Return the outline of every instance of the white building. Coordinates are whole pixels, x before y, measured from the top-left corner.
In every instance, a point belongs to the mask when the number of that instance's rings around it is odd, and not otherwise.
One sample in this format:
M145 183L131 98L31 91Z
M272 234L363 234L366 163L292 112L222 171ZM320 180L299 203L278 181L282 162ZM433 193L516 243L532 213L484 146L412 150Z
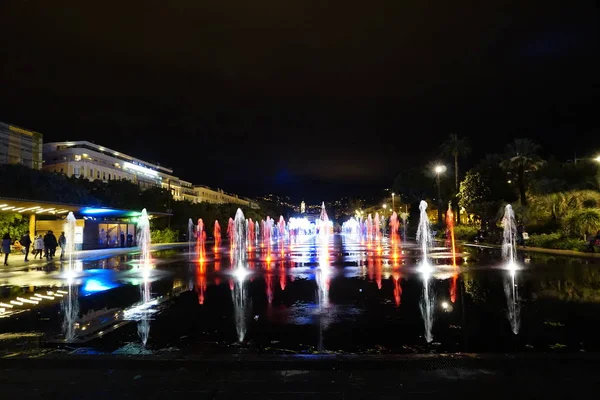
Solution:
M44 163L43 169L51 172L62 173L70 177L82 177L92 181L97 179L106 182L112 180L128 180L137 184L142 188L159 187L170 189L175 200L188 200L193 201L195 194L191 182L184 181L173 175L171 169L156 164L150 163L105 147L86 141L69 141L67 142L57 142L45 143L43 147Z
M258 208L257 203L233 194L226 193L220 189L214 190L205 186L193 186L191 182L185 181L173 175L173 170L162 166L144 161L108 148L86 141L47 142L43 146L44 170L64 174L70 177L82 177L92 181L97 179L106 182L112 180L128 180L139 185L141 188L160 187L170 190L174 200L185 200L195 203L205 202L219 204L231 203Z

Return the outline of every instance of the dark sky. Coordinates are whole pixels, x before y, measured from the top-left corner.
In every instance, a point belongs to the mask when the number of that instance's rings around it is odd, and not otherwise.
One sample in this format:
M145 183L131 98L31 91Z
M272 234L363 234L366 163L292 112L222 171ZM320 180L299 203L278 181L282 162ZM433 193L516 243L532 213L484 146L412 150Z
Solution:
M250 195L272 191L317 200L389 186L401 168L426 164L438 156L438 143L453 132L470 137L476 151L470 162L487 152L502 150L512 137L532 137L560 158L572 157L574 152L600 151L597 106L598 90L597 33L598 13L595 1L437 1L331 1L233 0L123 1L115 2L57 1L9 0L0 3L0 120L43 132L45 140L91 140L111 148L174 168L176 174L188 180Z

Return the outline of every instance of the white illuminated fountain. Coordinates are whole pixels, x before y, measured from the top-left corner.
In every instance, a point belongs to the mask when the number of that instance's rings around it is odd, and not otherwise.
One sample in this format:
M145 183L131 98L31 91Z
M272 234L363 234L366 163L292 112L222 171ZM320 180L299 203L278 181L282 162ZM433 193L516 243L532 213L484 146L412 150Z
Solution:
M402 212L400 215L401 220L402 218L403 232L403 240L407 240L406 231L408 223L409 214L406 212Z
M151 266L151 257L150 255L151 241L150 224L148 215L146 209L144 208L141 213L141 215L138 220L138 226L137 241L140 251L139 263L139 267L144 269L144 274L148 274Z
M322 205L320 214L319 218L317 222L317 227L319 231L319 234L328 234L330 230L330 222L326 211L324 202L322 202Z
M503 229L503 236L502 255L504 260L507 261L507 265L510 269L514 269L517 267L516 260L516 235L517 231L516 226L515 215L511 205L507 203L502 221Z
M420 218L418 227L417 232L417 242L420 244L422 253L421 268L431 271L431 266L429 262L429 249L432 243L432 237L431 233L430 222L427 213L427 209L428 205L426 201L422 200L419 206L420 214Z
M245 283L246 278L249 273L246 267L247 247L246 238L246 221L242 210L238 209L235 216L234 223L234 238L233 261L232 268L233 266L234 283L232 291L232 299L234 307L234 315L237 333L239 342L243 342L245 337L246 332L247 296L245 288Z
M63 325L63 330L66 342L72 342L75 338L75 323L79 316L78 288L74 281L75 275L75 232L76 220L72 212L69 212L66 219L65 230L66 243L65 248L67 264L65 274L67 278L68 288L68 295L64 297L61 305L64 314Z
M191 218L190 218L188 222L188 242L189 252L191 255L194 245L194 224Z
M417 233L417 242L421 245L422 259L419 268L419 272L421 272L423 280L423 291L420 303L420 308L424 323L425 331L424 337L428 343L433 340L432 329L434 318L435 296L431 286L431 279L432 267L429 261L429 251L432 241L430 226L430 222L427 213L427 203L422 200L419 206L420 212L420 218Z
M511 325L511 329L514 334L518 334L520 327L520 310L518 288L516 277L518 269L518 265L516 261L516 235L517 233L515 215L511 205L507 203L502 221L503 229L503 236L502 255L507 267L509 271L504 280L504 289L507 300L507 313L509 321Z

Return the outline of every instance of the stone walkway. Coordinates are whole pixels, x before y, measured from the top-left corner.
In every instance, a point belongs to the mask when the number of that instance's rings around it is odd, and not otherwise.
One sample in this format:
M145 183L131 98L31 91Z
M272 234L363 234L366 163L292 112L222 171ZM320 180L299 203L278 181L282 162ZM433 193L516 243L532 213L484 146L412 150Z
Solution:
M310 356L306 357L264 356L226 356L214 359L179 359L103 357L71 357L0 360L0 390L4 398L85 399L115 399L128 398L161 399L177 397L200 399L297 399L316 398L339 399L398 399L413 398L424 399L455 398L502 399L521 398L532 399L594 397L599 387L598 373L600 357L596 355L540 355L532 356L479 355L365 356Z
M28 262L24 262L24 254L10 254L8 262L9 266L0 266L0 271L17 271L25 269L37 268L41 268L49 264L61 263L60 258L60 250L57 250L56 256L53 260L49 261L45 259L33 259L34 256L30 254ZM129 253L135 254L139 252L139 247L127 247L125 248L113 248L90 250L78 251L75 259L85 261L91 259L97 259L106 258ZM183 243L177 243L155 244L151 246L151 251L157 251L188 246L187 242Z

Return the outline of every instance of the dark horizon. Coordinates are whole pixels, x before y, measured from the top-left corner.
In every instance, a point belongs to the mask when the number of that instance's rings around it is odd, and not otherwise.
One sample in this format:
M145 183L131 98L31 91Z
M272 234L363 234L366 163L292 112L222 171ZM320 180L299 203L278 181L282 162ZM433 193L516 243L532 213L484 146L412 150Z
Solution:
M39 1L15 2L0 5L2 51L0 120L44 133L44 141L87 140L173 169L182 179L250 196L273 192L312 202L375 193L391 185L400 170L439 159L439 145L451 132L470 139L474 152L463 161L463 172L487 153L502 152L511 139L526 136L541 144L545 156L554 155L561 160L592 155L600 149L590 147L599 132L593 99L598 97L596 49L597 11L593 1L564 5L560 2L462 5L457 3L432 7L384 1L379 5L324 4L309 1L290 4L272 1L260 8L243 2L203 5L190 1L173 5L151 1L138 8L133 2L115 7L106 2L101 10L75 1L64 1L64 8Z

